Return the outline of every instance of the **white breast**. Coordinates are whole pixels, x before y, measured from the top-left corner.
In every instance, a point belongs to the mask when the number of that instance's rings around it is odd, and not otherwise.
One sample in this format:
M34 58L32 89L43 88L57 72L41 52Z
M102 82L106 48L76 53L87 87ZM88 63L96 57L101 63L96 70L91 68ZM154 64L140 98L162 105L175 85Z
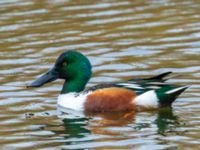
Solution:
M86 98L89 93L83 94L78 94L77 96L77 93L73 92L72 93L64 94L59 95L57 103L59 107L60 105L61 107L70 109L83 111L84 109L84 104L86 100Z

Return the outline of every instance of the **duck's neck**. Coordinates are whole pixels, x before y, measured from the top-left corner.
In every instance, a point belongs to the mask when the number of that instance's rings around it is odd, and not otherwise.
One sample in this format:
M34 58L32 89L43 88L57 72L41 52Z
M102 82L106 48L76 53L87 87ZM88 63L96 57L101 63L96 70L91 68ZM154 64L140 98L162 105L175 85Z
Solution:
M64 94L72 92L80 92L84 90L86 83L87 85L88 80L80 79L73 79L75 80L65 81L62 89L61 94Z

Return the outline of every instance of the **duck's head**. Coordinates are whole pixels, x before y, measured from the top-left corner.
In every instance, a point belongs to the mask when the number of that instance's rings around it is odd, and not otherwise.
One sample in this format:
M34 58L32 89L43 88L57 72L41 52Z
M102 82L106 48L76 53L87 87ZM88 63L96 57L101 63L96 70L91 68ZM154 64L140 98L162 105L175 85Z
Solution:
M65 81L62 91L62 94L70 92L78 92L82 91L85 87L86 84L90 78L92 73L91 69L91 65L87 57L80 53L79 52L70 50L71 51L67 51L61 54L56 61L55 64L52 69L51 69L45 74L40 77L35 81L31 83L28 87L39 87L47 83L55 80L59 78L60 79L64 79Z

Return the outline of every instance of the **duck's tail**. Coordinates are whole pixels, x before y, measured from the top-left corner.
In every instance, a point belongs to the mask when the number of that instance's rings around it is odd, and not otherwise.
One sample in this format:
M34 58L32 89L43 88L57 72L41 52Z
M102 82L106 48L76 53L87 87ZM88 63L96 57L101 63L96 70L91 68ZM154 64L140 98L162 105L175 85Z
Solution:
M156 90L156 94L159 100L159 103L161 107L171 106L171 105L182 92L186 90L189 86L178 86L166 85L168 86L164 86L159 89Z
M131 79L128 81L154 81L163 82L167 80L167 79L164 78L173 72L170 71L168 72L166 72L152 77L148 78L135 78L137 79L133 78L135 79Z
M144 80L158 80L165 81L167 79L164 79L164 78L173 72L170 71L168 72L166 72L152 77L151 77Z

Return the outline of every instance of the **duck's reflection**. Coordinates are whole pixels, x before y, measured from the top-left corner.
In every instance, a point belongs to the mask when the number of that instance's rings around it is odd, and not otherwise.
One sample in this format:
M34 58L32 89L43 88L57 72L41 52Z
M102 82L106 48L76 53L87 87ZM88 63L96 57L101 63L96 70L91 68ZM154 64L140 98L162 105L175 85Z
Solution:
M178 118L173 114L173 110L170 108L164 108L154 112L148 112L143 115L137 115L141 113L139 112L119 112L89 113L84 113L85 117L81 116L83 117L77 118L77 116L74 118L71 117L71 115L68 119L66 113L63 113L66 115L62 121L63 123L65 138L70 138L72 137L81 138L83 137L89 133L108 135L117 135L121 134L121 132L109 130L107 129L106 128L112 129L112 127L115 128L119 128L119 130L123 127L132 127L133 133L135 129L136 130L139 130L145 128L152 128L152 124L155 124L157 127L157 133L160 134L164 134L169 131L174 129L179 125L178 120ZM143 122L144 118L148 122ZM150 116L152 117L147 117Z
M178 121L178 117L173 114L173 112L172 108L164 108L159 110L157 118L154 123L157 125L159 135L160 134L164 134L169 131L174 129L174 128L178 127L179 123Z
M86 128L87 124L87 118L80 118L76 119L63 119L64 133L63 133L65 138L69 138L73 137L80 138L84 137L87 133L91 133L89 132L91 131Z

